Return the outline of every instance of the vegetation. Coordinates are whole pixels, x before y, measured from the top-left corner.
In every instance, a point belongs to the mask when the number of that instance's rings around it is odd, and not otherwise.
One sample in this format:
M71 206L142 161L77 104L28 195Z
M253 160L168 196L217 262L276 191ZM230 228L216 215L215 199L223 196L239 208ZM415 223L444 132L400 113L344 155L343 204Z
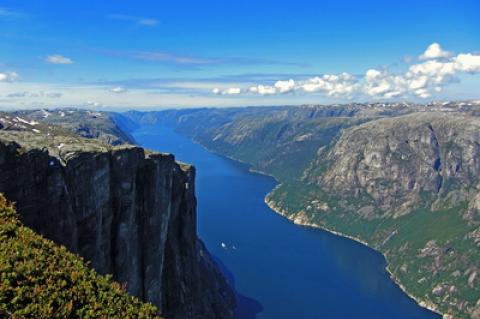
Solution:
M158 123L169 125L175 125L178 131L192 137L198 142L215 151L226 156L251 164L253 169L270 174L281 181L299 178L317 152L320 147L328 145L341 129L366 120L353 118L342 115L349 110L337 110L341 116L335 117L322 117L323 113L315 108L305 107L294 108L288 107L273 107L271 108L246 108L222 110L209 109L175 112L178 116L178 124L173 123L175 119L169 111L157 113L159 117ZM152 114L145 113L145 118L134 118L141 123L153 123Z
M404 138L414 133L421 137L427 126L415 124L416 119L430 121L436 117L435 127L448 132L458 132L453 144L443 139L439 146L443 165L449 165L443 160L449 158L451 168L459 163L463 149L469 149L469 139L477 140L477 119L470 117L467 126L465 114L442 116L423 112L404 117L414 127L393 121L375 121L379 118L405 114L415 111L415 107L388 107L388 113L381 107L344 107L342 113L336 107L307 106L299 107L249 108L224 110L206 109L191 111L185 110L129 115L135 122L142 123L146 120L151 124L159 123L174 126L179 132L189 135L209 149L252 165L253 169L272 175L281 183L267 198L270 204L284 215L297 223L325 228L362 241L383 253L387 257L389 271L409 294L430 307L458 318L480 318L480 290L478 284L480 273L478 262L480 258L480 229L477 217L467 217L469 201L475 192L478 174L470 172L458 178L442 178L442 194L433 194L431 190L422 188L408 213L399 215L396 205L402 205L411 194L392 191L391 181L399 183L396 178L374 180L377 193L387 190L393 205L389 211L383 207L364 189L357 188L355 193L346 183L340 192L322 186L322 177L336 167L341 178L343 166L328 157L329 152L340 143L340 134L348 130L358 136L368 131L355 130L362 127L365 122L376 123L366 141L373 139L381 144L387 140L386 131L390 132L389 139L399 138L399 148L405 148L411 156L418 155L420 161L425 161L424 147L431 149L436 145L420 145L413 152ZM391 150L393 162L406 169L401 174L404 179L410 171L419 172L417 163L397 152ZM354 156L363 152L364 142L359 142L338 153L351 155L353 160L359 160ZM449 169L445 166L440 168L436 163L434 169ZM374 168L363 166L364 172Z
M28 228L23 226L19 220L14 207L0 193L0 317L13 318L158 318L156 309L152 304L143 303L136 298L127 294L122 286L112 281L111 276L101 276L86 266L81 258L67 251L66 247L59 247L52 242L43 238Z
M433 211L426 205L409 214L398 218L366 219L351 212L366 204L353 201L346 201L323 192L317 187L300 182L291 181L283 184L269 195L269 199L274 205L283 209L282 213L292 220L301 212L305 214L307 222L348 236L356 238L383 252L388 261L389 269L410 295L431 305L435 305L439 311L451 313L456 318L470 318L470 316L454 305L467 304L471 307L479 306L480 290L469 281L480 260L480 251L476 242L466 234L473 234L476 228L461 217L466 210L466 203L460 203L454 207L439 208ZM329 211L317 210L312 203L319 202L327 203Z

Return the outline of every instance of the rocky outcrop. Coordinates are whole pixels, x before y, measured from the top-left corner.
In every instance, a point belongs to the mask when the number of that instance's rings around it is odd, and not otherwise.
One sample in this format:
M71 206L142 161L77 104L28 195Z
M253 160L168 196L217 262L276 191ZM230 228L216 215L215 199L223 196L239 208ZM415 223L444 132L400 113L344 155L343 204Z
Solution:
M97 139L112 145L119 145L129 143L134 145L134 139L124 130L119 127L130 124L123 122L119 119L117 124L116 114L107 112L84 110L72 108L64 108L62 109L48 109L26 110L3 113L0 112L0 124L4 124L8 129L23 130L28 130L34 126L37 130L41 130L45 131L46 129L55 130L61 129L68 133L91 139Z
M423 204L427 196L434 199L447 198L458 202L472 197L478 187L480 171L480 118L456 114L436 113L416 113L411 115L377 120L345 130L337 142L329 149L322 149L306 174L305 180L319 184L325 191L346 196L353 196L371 199L376 207L391 215L400 216ZM329 162L327 171L318 172L316 168L324 166ZM472 201L471 207L476 206Z
M0 131L0 191L15 202L23 222L34 230L77 253L90 262L92 267L102 274L112 274L115 280L125 285L128 292L156 305L167 318L232 318L234 296L226 281L196 235L195 169L191 166L177 163L172 155L147 152L137 146L113 147L74 137L52 136L50 142L43 146L36 133Z

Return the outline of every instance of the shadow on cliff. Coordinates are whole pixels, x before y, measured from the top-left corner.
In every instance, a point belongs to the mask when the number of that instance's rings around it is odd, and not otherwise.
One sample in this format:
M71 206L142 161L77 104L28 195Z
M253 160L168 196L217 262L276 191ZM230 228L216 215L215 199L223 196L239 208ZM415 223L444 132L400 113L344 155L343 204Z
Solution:
M258 313L263 312L263 307L260 302L252 298L250 298L239 293L235 288L235 279L233 274L229 270L222 262L220 259L212 255L212 257L225 277L226 277L232 288L234 289L236 298L236 302L235 317L238 319L255 319Z

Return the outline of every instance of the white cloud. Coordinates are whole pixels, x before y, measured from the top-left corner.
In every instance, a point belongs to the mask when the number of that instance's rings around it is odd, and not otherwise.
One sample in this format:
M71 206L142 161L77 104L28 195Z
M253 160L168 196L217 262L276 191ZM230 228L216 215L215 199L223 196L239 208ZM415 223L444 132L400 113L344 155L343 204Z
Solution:
M51 55L46 57L46 62L53 64L73 64L74 62L73 60L67 57L57 54L55 55Z
M15 72L0 72L0 82L12 82L19 79L20 76Z
M123 93L127 92L127 89L126 89L122 87L115 87L110 89L111 92L119 94L119 93Z
M287 93L293 91L295 88L295 81L292 79L291 79L287 81L277 81L274 85L275 89L280 93Z
M252 94L267 95L283 94L297 91L301 91L309 93L322 92L329 96L334 96L348 95L354 92L357 85L357 80L353 75L346 73L335 75L328 74L321 77L315 77L302 81L294 81L293 79L276 81L273 86L265 85L260 85L250 86L247 91Z
M332 97L344 96L348 98L353 93L354 93L358 85L356 77L350 74L346 73L336 74L338 75L331 74L327 74L320 77L319 76L308 79L304 81L298 81L298 90L303 90L304 92L311 93L320 92Z
M277 93L277 91L275 87L271 86L257 85L259 86L253 86L248 89L248 91L252 93L256 93L262 95L272 95Z
M368 69L361 78L348 73L328 74L313 77L303 80L278 80L273 85L255 84L240 92L262 95L272 95L293 92L301 94L316 93L321 93L328 97L348 99L356 97L364 97L378 99L407 98L412 97L425 99L443 90L444 86L458 80L458 75L465 74L480 74L480 55L469 53L462 53L455 56L451 53L443 50L439 44L433 42L420 57L420 61L415 64L407 65L405 71L393 73L389 70Z
M213 94L220 95L236 95L241 93L241 89L237 87L231 87L233 88L228 88L224 90L218 89L220 88L214 88L212 91Z
M326 86L325 91L327 95L335 97L344 96L351 99L353 93L358 89L358 79L352 75L348 73L342 73L338 75L324 75L323 80L327 82Z
M366 73L365 77L367 81L373 81L378 78L382 75L382 72L378 70L374 69L369 69Z
M452 53L445 51L441 48L440 44L436 43L432 43L419 58L422 60L435 59L443 58L447 58L452 56Z
M429 78L425 75L422 75L421 77L415 78L409 82L409 89L414 90L423 89L427 86Z
M467 54L459 54L454 60L456 67L459 71L470 73L480 73L480 55L473 55L469 53Z
M241 89L239 88L228 88L225 92L224 90L225 94L231 95L234 94L239 94L241 93Z
M429 98L431 95L431 94L427 89L423 88L420 89L416 90L415 89L414 93L417 97L425 99L425 98Z

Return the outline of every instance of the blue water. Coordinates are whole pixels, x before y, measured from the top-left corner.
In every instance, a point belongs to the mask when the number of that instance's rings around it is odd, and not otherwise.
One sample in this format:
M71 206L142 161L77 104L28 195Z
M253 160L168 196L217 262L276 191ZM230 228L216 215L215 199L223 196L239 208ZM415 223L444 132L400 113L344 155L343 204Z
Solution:
M197 168L196 191L198 202L198 232L210 251L226 269L226 275L234 277L236 290L243 296L239 298L238 316L243 319L258 318L278 319L359 318L441 318L435 314L420 307L394 284L385 270L385 260L381 254L354 241L320 230L297 226L270 210L264 203L264 196L277 184L272 178L249 172L247 166L212 153L169 128L147 125L132 133L138 143L146 148L175 154L177 160L194 164Z

